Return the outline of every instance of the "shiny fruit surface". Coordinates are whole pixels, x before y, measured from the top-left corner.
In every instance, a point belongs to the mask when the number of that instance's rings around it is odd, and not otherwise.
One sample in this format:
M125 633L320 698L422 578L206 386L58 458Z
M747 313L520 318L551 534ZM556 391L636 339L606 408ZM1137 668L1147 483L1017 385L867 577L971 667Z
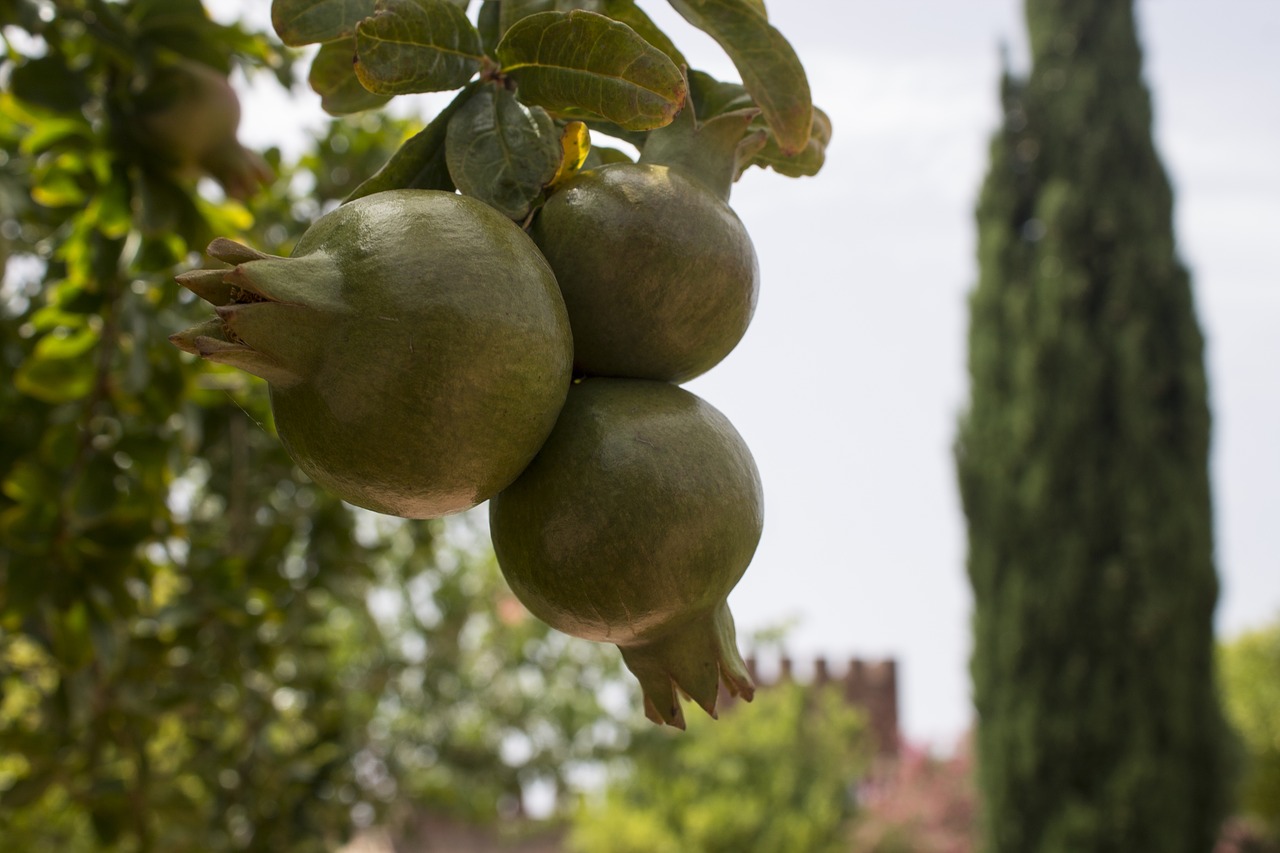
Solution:
M564 307L552 273L530 239L518 227L486 205L449 192L396 190L368 196L339 207L315 222L288 258L267 256L226 240L215 241L209 252L235 266L230 270L202 270L179 277L182 283L217 306L218 319L174 337L174 343L207 358L239 366L268 380L278 433L290 455L309 476L347 502L385 513L421 519L467 510L505 487L525 468L551 430L569 387L572 344Z
M534 221L530 232L556 273L575 334L575 369L587 375L653 379L679 383L692 379L719 363L744 336L758 302L759 272L753 245L743 224L729 206L699 182L667 166L626 163L584 172L567 181L552 194Z
M750 696L751 684L736 648L726 597L748 566L759 540L764 515L760 477L745 443L724 415L697 396L670 384L643 380L598 378L574 384L555 429L525 473L490 502L491 531L500 566L514 592L534 615L561 631L586 639L617 644L644 688L649 716L677 725L683 723L674 685L712 713L721 679L731 692Z

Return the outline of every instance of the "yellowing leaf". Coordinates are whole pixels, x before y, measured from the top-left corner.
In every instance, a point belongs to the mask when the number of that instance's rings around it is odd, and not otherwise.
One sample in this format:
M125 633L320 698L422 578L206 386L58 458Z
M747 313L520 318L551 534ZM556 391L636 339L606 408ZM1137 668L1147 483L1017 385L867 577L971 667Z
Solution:
M567 180L580 171L591 150L590 135L586 124L580 121L572 121L565 125L561 135L561 162L556 174L551 182L553 186Z

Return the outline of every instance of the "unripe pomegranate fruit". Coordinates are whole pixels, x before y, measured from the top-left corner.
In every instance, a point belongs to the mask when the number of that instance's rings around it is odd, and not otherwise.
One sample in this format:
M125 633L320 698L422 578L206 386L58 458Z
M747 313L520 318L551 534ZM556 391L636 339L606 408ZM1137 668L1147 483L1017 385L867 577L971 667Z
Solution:
M575 334L576 369L590 375L631 377L684 382L710 369L729 353L745 333L756 306L759 274L753 246L744 226L728 206L685 174L660 164L617 164L581 173L556 190L542 208L529 232L556 272Z
M725 599L753 557L762 529L762 492L758 473L748 448L725 416L695 395L665 382L601 378L581 380L572 387L557 425L528 470L490 502L491 532L499 564L514 593L534 615L561 631L585 639L616 644L643 688L646 715L656 722L684 727L677 688L714 716L720 682L733 694L750 699L755 689L735 644L733 620Z
M680 383L696 377L720 362L744 336L757 304L759 272L753 244L742 222L727 204L737 149L754 111L741 111L698 125L690 103L674 123L651 133L640 163L615 164L583 172L555 188L533 222L530 233L555 272L565 300L575 337L575 367L587 375L642 378Z
M143 144L163 158L175 174L191 180L205 173L214 178L230 196L243 200L272 179L271 169L260 156L239 143L237 135L241 114L239 99L225 76L214 68L189 59L174 59L156 70L156 80L138 98L141 109L136 130Z
M225 239L213 242L209 254L236 266L230 270L198 270L178 277L180 283L216 306L217 319L172 337L175 345L210 360L237 366L268 380L277 429L284 446L304 472L345 501L380 512L414 518L436 517L474 507L510 483L527 465L552 429L570 383L572 343L565 311L553 275L530 239L513 223L483 203L448 192L397 190L374 194L343 205L318 220L301 238L291 258L271 257Z

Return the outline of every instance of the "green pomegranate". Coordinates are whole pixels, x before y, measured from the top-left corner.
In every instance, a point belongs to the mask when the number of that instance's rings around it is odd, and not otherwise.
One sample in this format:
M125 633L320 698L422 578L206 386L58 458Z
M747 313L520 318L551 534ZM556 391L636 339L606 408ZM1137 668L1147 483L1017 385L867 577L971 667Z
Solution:
M193 179L205 173L215 179L230 196L244 200L272 178L269 166L259 155L240 144L237 137L241 114L239 99L224 74L204 64L184 58L173 58L157 67L154 81L136 98L141 111L135 129L143 145L158 155L178 177Z
M179 276L179 282L216 306L217 318L171 338L177 346L211 360L237 366L268 380L278 434L290 454L307 475L348 502L384 513L416 518L436 517L474 507L508 485L525 468L552 429L570 384L572 343L564 307L552 273L530 239L517 226L485 204L452 193L394 189L344 204L320 219L302 236L291 258L271 257L227 240L214 241L209 254L236 266L230 270L201 270Z
M720 362L744 336L756 307L760 275L754 248L745 227L727 203L740 145L756 110L737 111L699 125L688 103L675 123L650 133L640 162L612 164L578 174L554 189L532 224L530 233L554 270L564 296L575 338L575 368L586 375L652 379L680 383L702 374Z
M713 716L721 681L730 693L750 699L755 689L736 647L733 622L726 599L753 557L762 529L762 491L757 469L746 445L725 416L692 393L663 382L593 377L573 385L555 429L526 472L490 502L491 532L499 564L514 593L534 615L560 631L589 640L615 643L643 688L646 715L656 722L685 726L676 690L686 694Z

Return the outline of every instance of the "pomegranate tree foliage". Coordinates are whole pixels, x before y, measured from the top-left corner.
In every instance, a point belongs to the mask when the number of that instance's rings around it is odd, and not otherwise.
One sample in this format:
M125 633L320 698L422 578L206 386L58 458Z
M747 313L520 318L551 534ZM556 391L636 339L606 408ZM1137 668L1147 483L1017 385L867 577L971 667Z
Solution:
M760 691L753 703L729 706L720 722L691 714L688 733L673 735L669 729L649 729L638 736L626 758L612 769L602 801L575 814L568 848L579 853L761 853L839 853L851 848L856 787L869 768L871 739L861 714L847 705L838 688L805 686L784 682Z
M280 38L290 46L320 44L308 78L328 111L337 114L366 109L396 95L461 89L450 105L355 192L356 197L391 188L460 189L520 221L541 202L547 188L584 166L626 156L607 146L593 154L586 129L643 147L651 131L666 126L690 102L703 123L733 111L752 110L758 117L738 135L737 173L755 164L790 176L813 175L821 168L831 128L826 115L812 106L806 74L792 47L770 21L760 0L671 0L677 12L717 41L733 61L744 83L723 82L688 67L687 59L634 0L485 0L470 18L467 0L273 0L272 19Z
M476 207L488 206L528 229L537 213L543 239L529 232L559 284L572 332L575 372L584 377L682 382L716 365L739 340L755 307L758 269L750 239L727 204L731 184L751 165L771 166L785 175L813 174L821 167L831 125L812 105L805 69L758 0L673 0L673 9L722 45L744 82L727 84L696 70L633 0L488 0L470 17L466 0L274 0L271 21L286 45L321 44L310 79L335 111L367 103L359 88L379 97L460 90L445 109L331 215L336 247L369 248L361 233L385 237L393 225L355 225L366 212L386 211L386 222L406 222L396 207L409 198L463 198ZM513 540L496 507L520 480L476 477L475 488L462 495L474 505L488 499L500 566L523 603L562 630L593 641L627 637L626 664L643 684L645 713L653 722L684 726L676 686L713 715L719 677L734 695L749 700L753 689L736 648L729 609L710 606L740 579L761 534L760 488L736 493L746 502L729 513L754 522L732 530L733 544L690 521L696 513L675 513L684 526L660 524L630 531L650 549L626 548L637 575L628 582L608 559L608 547L591 551L569 583L564 559L548 571L530 571L533 553L566 555L564 532L584 530L616 545L615 519L654 517L633 506L619 506L605 519L573 519L532 549L502 547ZM284 298L252 283L242 303L229 287L281 263L220 243L209 251L236 269L179 279L214 304L220 318L173 337L183 349L254 372L270 381L282 440L294 446L290 399L319 399L337 383L327 371L322 391L299 370L280 375L267 337L239 336L235 321L278 309L258 304ZM596 500L593 488L652 498L669 472L687 480L688 467L669 465L671 449L655 431L638 444L652 450L653 465L634 469L635 487L622 489L619 471L588 482L579 456L558 471L574 472L565 518ZM605 255L605 268L625 260L648 274L605 282L595 248L587 223L622 237ZM373 256L396 255L400 268L452 272L448 260L434 266L410 257L417 240L394 238ZM733 264L730 276L688 276L713 233L730 235L708 261ZM311 475L336 487L345 475L347 458L307 461L305 449L293 456ZM354 490L345 498L380 511L429 516L468 508L387 505ZM480 377L506 369L510 361L489 347L462 360ZM646 358L628 359L632 341L604 317L612 311L626 328L651 330ZM378 487L401 476L403 466L393 461L363 475ZM594 146L593 136L619 138L638 149L639 162L615 148ZM596 633L585 619L551 617L606 611L618 614ZM340 448L348 445L325 423L317 433L316 448ZM688 322L699 311L736 314L732 323ZM523 416L510 418L548 452L554 439L525 426ZM551 215L558 198L586 213L581 219ZM645 569L661 561L676 564L666 585ZM711 544L724 547L687 562L669 561L667 550L692 556ZM746 450L742 467L733 474L759 482ZM651 581L666 594L647 598L631 594ZM544 519L515 514L515 533ZM727 440L729 431L704 430L707 441ZM544 505L535 491L559 480L548 476L527 492ZM540 598L534 588L559 585L559 594ZM672 440L676 450L690 446L692 431ZM642 251L645 245L661 246L653 265ZM362 370L352 383L367 390L371 376ZM678 220L686 227L661 233L656 226ZM410 291L419 298L437 287L426 282ZM357 416L338 418L368 435ZM335 247L337 267L354 270ZM604 597L621 601L621 608L601 607ZM610 194L635 203L609 206ZM551 338L566 330L549 324ZM530 400L539 414L546 400ZM535 461L518 478L532 477ZM567 253L548 249L567 242Z
M589 687L610 678L617 665L498 604L506 594L488 552L458 538L465 527L369 520L302 479L272 434L265 387L243 374L176 355L166 337L200 315L171 279L216 234L250 234L262 248L283 253L312 220L385 162L408 131L406 124L373 115L333 123L297 164L266 153L279 178L243 204L227 201L210 185L175 177L173 161L139 130L140 101L176 51L224 72L234 65L292 81L292 57L272 37L211 23L197 1L168 0L31 2L3 0L5 53L0 65L0 254L7 262L0 305L0 755L0 847L27 850L324 850L398 794L483 819L535 778L563 785L563 768L597 751L612 735ZM499 750L526 729L539 734L517 758Z
M316 488L299 474L274 437L264 386L243 373L174 355L167 336L200 317L171 279L216 235L245 235L264 250L285 254L298 234L337 202L389 188L460 189L520 221L542 202L548 187L585 166L627 157L603 142L611 136L638 147L686 105L704 122L746 110L734 174L755 164L797 177L820 169L831 125L811 104L802 67L758 0L671 0L674 9L725 47L745 82L721 82L695 69L632 0L418 0L275 0L275 35L212 23L198 0L0 0L5 52L0 61L0 258L7 260L0 304L0 615L0 836L13 849L323 850L400 794L483 819L537 778L563 787L567 767L612 750L622 728L594 698L617 666L593 647L569 642L514 609L486 552L451 541L459 526L369 519ZM295 53L280 45L315 45L307 80L335 116L366 111L404 94L458 89L451 103L411 137L404 124L375 116L335 122L299 163L243 151L234 136L239 109L225 77L235 67L293 82Z

